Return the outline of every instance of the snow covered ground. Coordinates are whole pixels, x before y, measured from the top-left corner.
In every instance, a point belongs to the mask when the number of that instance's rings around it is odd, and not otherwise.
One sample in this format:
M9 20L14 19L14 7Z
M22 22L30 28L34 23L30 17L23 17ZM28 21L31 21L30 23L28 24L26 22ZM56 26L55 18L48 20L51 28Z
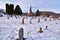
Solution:
M44 21L45 18L41 17L33 17L35 19L32 19L32 24L29 23L31 18L32 18L32 17L28 17L24 19L25 24L22 24L22 18L24 18L20 16L17 20L15 17L11 18L10 16L10 19L7 19L7 16L5 14L4 17L0 17L0 40L16 40L17 37L18 39L19 29L22 27L24 30L24 36L26 39L27 40L60 40L60 20L56 19L58 20L55 20L49 21L49 18L47 18L46 17L47 21ZM40 33L37 32L40 27L42 27L43 31L44 32ZM38 24L37 20L38 22L38 18L40 18L40 22ZM48 28L46 31L45 28L47 24Z

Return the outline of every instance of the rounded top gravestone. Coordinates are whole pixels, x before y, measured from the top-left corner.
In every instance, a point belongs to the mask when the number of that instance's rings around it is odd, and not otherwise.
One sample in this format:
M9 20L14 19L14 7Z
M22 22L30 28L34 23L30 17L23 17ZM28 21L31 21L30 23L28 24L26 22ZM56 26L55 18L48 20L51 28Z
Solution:
M20 28L19 33L19 39L23 39L24 37L23 38L24 30L23 28Z

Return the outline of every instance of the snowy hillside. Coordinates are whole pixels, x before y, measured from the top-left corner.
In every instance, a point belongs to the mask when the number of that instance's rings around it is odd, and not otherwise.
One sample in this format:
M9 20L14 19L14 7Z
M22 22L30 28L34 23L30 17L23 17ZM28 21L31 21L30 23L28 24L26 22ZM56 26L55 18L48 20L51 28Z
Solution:
M46 18L40 17L33 17L33 19L32 20L32 24L29 23L31 18L32 18L32 17L28 17L24 19L24 24L22 24L22 20L23 16L21 18L21 16L17 19L14 17L9 19L8 20L6 15L5 15L2 17L0 17L0 40L16 40L17 37L18 39L18 33L20 28L22 27L24 30L24 36L26 39L27 40L60 40L60 20L56 19L58 20L55 20L49 21L49 18L47 18L45 17ZM40 27L42 27L43 31L44 32L40 33L37 32ZM38 18L40 18L40 22L38 24L37 20L38 22ZM46 31L45 28L47 24L48 28ZM46 19L47 19L47 21L43 20Z

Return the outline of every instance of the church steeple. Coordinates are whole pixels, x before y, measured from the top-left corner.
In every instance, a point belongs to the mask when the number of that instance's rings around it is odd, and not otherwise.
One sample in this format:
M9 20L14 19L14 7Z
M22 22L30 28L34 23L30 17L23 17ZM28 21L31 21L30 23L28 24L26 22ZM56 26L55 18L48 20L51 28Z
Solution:
M30 13L32 13L32 7L30 5Z
M33 15L32 12L32 7L30 6L29 14L27 15L32 16Z

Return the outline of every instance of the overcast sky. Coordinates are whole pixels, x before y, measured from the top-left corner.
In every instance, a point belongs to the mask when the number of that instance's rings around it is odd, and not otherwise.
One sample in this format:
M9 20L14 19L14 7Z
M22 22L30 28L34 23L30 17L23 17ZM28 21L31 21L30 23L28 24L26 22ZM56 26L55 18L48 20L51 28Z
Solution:
M51 11L56 12L60 12L60 0L0 0L0 7L1 9L5 9L5 5L6 3L13 4L16 6L17 4L21 6L19 7L21 7L23 12L28 12L31 5L33 11L35 12L38 8L40 11Z

